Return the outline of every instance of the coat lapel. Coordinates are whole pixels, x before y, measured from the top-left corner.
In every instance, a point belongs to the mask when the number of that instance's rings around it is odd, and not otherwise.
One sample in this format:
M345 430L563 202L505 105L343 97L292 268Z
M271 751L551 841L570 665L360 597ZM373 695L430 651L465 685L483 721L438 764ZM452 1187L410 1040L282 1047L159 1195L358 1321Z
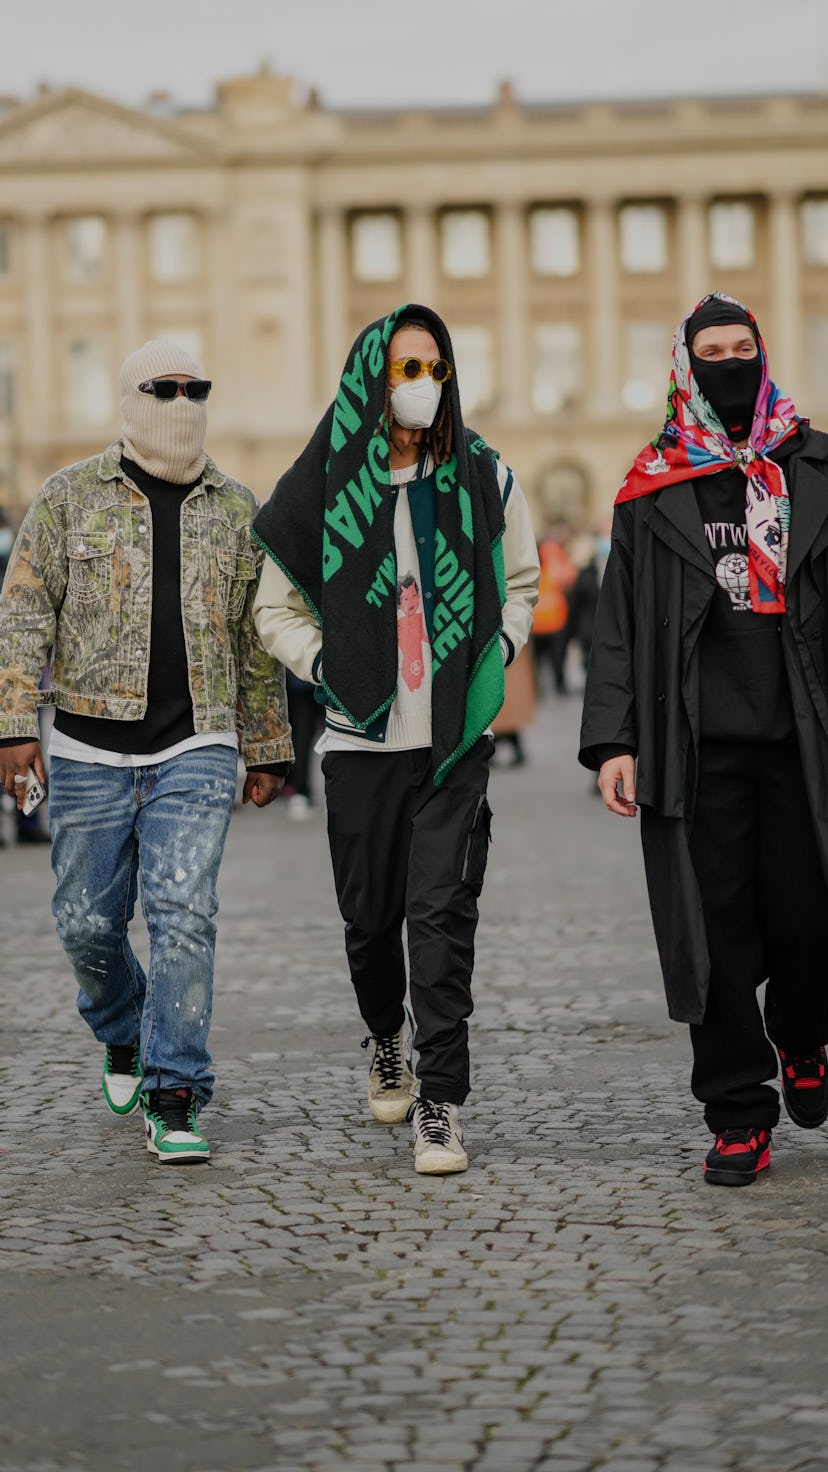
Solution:
M691 481L684 481L664 488L652 497L647 518L653 534L680 556L713 579L715 575L711 551L705 537L701 515Z
M823 551L828 541L828 480L824 458L810 459L803 455L794 460L791 493L791 523L787 562L786 583L790 583L807 555Z

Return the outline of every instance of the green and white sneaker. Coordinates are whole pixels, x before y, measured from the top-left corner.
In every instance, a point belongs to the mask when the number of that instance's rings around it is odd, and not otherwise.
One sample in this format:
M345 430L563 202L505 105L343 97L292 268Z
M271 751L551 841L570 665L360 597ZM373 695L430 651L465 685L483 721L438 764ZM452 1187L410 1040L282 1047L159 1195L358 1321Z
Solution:
M106 1104L113 1113L122 1117L130 1115L139 1107L143 1080L140 1055L140 1046L138 1042L132 1045L106 1044L102 1081L102 1088Z
M147 1148L152 1153L158 1156L159 1163L186 1164L208 1161L210 1154L209 1143L199 1130L196 1121L196 1099L192 1090L185 1088L157 1088L146 1093L142 1098Z
M411 1106L409 1118L413 1126L415 1169L417 1173L436 1174L463 1172L468 1168L468 1158L463 1143L463 1136L459 1107L449 1103L436 1103L427 1099L417 1098Z
M387 1124L400 1123L407 1118L416 1084L412 1068L412 1045L413 1025L411 1015L406 1007L403 1026L397 1034L384 1037L369 1035L361 1045L366 1049L373 1041L375 1048L368 1075L368 1093L369 1105L374 1119Z

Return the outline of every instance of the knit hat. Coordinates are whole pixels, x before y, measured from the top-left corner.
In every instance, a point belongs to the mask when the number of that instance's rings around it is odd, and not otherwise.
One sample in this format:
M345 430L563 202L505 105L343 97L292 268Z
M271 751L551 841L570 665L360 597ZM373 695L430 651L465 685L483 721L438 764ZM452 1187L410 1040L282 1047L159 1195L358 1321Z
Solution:
M685 327L685 342L692 353L692 344L695 337L699 332L711 326L730 325L744 325L749 327L755 338L757 331L754 322L744 307L730 298L724 298L714 293L705 298L688 318Z
M151 340L127 357L120 369L119 382L122 412L122 438L125 454L149 474L175 484L185 485L198 480L206 462L204 447L207 424L207 401L193 401L180 394L172 400L161 400L153 394L139 392L139 385L149 379L175 373L203 379L203 372L194 359L174 342L167 340Z

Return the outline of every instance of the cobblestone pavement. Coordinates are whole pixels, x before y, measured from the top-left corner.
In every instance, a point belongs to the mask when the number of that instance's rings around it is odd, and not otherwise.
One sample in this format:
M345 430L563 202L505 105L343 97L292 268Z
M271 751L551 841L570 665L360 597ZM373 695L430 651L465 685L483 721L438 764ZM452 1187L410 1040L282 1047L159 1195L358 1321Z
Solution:
M606 816L574 759L578 700L548 703L530 734L530 764L492 775L495 836L479 934L473 1043L476 1089L464 1113L472 1167L462 1177L417 1178L406 1127L381 1128L367 1116L361 1026L350 995L321 819L294 825L281 810L237 812L225 861L213 1041L219 1084L205 1123L215 1153L210 1167L163 1169L145 1152L138 1118L120 1122L106 1113L98 1091L100 1051L73 1011L73 989L50 926L48 850L0 851L3 941L0 1266L1 1472L132 1472L140 1466L190 1472L398 1472L825 1472L828 1140L781 1124L772 1169L747 1190L711 1190L699 1170L708 1139L689 1094L686 1031L667 1022L648 921L636 827Z

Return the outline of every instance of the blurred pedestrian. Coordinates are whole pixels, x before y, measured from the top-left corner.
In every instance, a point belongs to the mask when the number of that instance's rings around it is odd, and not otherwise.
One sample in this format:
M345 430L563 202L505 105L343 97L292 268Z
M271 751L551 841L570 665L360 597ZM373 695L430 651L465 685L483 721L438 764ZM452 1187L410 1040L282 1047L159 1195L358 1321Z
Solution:
M284 790L286 812L291 821L303 821L313 815L312 768L314 742L324 724L324 709L316 697L317 688L311 681L301 680L292 671L286 670L286 681L288 709L294 752L294 761L287 778Z
M38 809L29 814L24 813L23 808L14 803L15 824L14 831L15 841L24 845L33 844L49 844L50 838L42 824L42 809ZM1 591L9 558L14 542L14 528L4 509L0 506L0 591ZM6 839L0 827L0 848L6 847Z
M239 738L247 764L244 799L262 808L277 796L292 753L286 716L283 671L261 648L252 622L252 601L261 557L249 533L256 502L250 490L220 472L204 451L210 384L192 358L171 342L153 340L127 358L120 371L122 435L101 454L51 475L35 497L15 543L0 604L0 781L22 806L27 768L46 780L37 719L41 670L52 647L55 721L50 741L50 809L57 931L79 984L78 1010L104 1048L103 1093L111 1112L124 1117L143 1105L147 1148L164 1163L204 1162L210 1152L196 1115L212 1096L213 1076L207 1043L212 1001L217 875L233 803ZM139 881L151 942L146 975L127 939Z
M569 593L565 649L567 653L571 644L577 645L581 667L585 675L588 666L600 589L601 573L595 539L585 532L572 540L569 549L569 554L576 571Z
M553 691L560 695L567 694L565 662L568 635L569 595L577 573L564 544L564 533L560 531L555 535L551 534L542 540L539 547L540 574L537 601L534 609L532 646L536 664L539 690L543 690L544 682L543 670L548 664Z
M527 759L522 737L523 730L534 720L536 701L536 677L530 639L506 671L504 703L491 725L496 744L494 766L515 767L524 765Z
M585 702L580 759L599 774L600 791L610 812L632 817L638 804L652 915L672 1018L690 1024L694 1060L691 1086L715 1140L703 1166L708 1183L747 1185L770 1163L771 1133L779 1117L779 1096L770 1084L781 1062L783 1099L793 1123L812 1129L828 1118L826 954L828 950L828 682L824 639L828 606L828 436L812 430L770 380L765 350L753 315L729 296L713 292L680 324L675 336L667 422L660 436L640 453L616 500L612 547L603 582ZM756 988L767 979L763 1025Z
M440 1174L467 1169L459 1110L469 1091L468 1029L475 932L489 844L488 768L493 745L489 727L504 698L504 670L527 641L537 580L536 549L525 499L513 474L462 422L452 346L445 324L427 307L404 307L364 329L352 349L334 402L294 466L282 478L254 525L268 551L256 603L256 622L265 647L298 675L323 687L327 700L323 763L331 854L352 980L374 1050L368 1081L370 1111L383 1123L412 1117L416 1171ZM402 926L406 920L419 1092L414 1100Z

